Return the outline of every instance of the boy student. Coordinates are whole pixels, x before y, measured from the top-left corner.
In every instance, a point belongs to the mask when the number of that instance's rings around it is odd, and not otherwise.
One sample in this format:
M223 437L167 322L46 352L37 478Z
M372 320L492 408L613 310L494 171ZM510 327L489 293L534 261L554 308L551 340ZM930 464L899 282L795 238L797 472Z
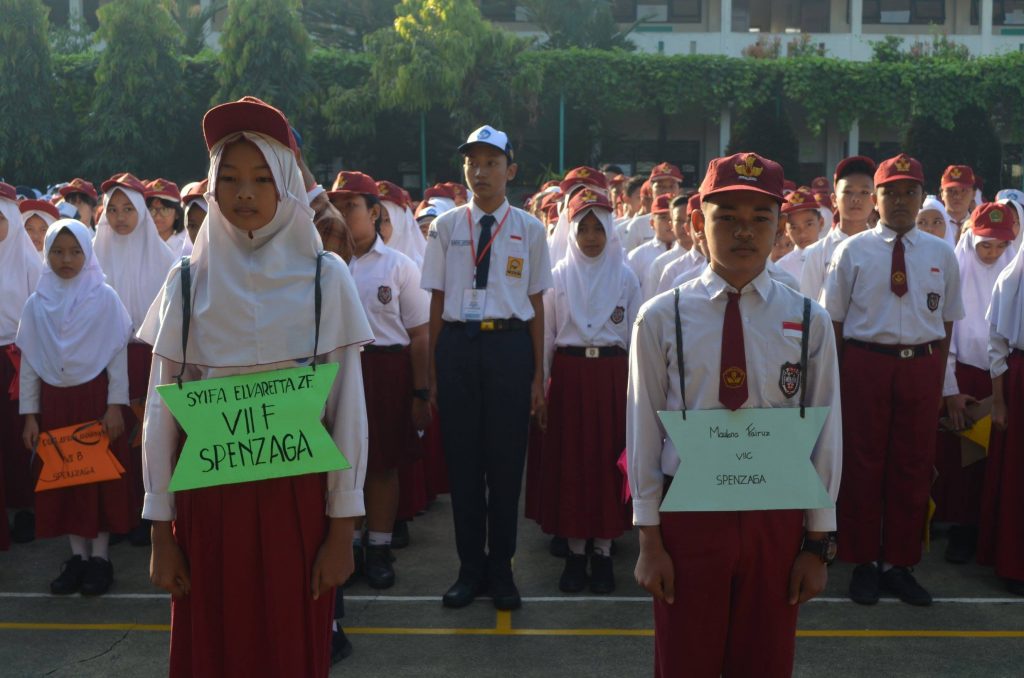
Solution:
M844 454L843 483L839 502L840 558L857 564L849 588L850 599L862 604L876 604L882 587L910 605L930 605L932 597L914 578L910 569L919 562L935 459L936 416L940 405L946 361L953 322L964 317L958 263L950 246L915 229L915 220L924 198L922 164L904 153L880 163L875 173L872 200L881 217L877 226L841 242L832 257L822 299L833 320L841 355Z
M687 199L686 208L686 223L693 245L680 257L667 265L661 274L654 295L659 294L679 285L674 281L679 277L688 275L687 280L698 275L707 264L706 245L703 240L703 233L699 233L694 230L692 224L692 212L700 208L700 193L695 193Z
M653 205L649 221L655 237L632 250L627 256L627 263L636 276L638 280L645 280L652 264L659 256L670 252L676 240L673 229L671 217L671 202L672 198L668 195L661 195L656 198Z
M678 167L667 162L663 162L652 168L647 184L652 201L656 201L660 196L668 196L669 201L680 193L683 177ZM652 239L656 234L648 227L652 224L642 218L642 214L628 224L624 250L628 253L637 247ZM644 277L638 277L642 281ZM649 207L647 212L651 211Z
M486 125L474 131L458 150L464 157L464 175L474 195L471 202L441 215L431 224L420 285L431 294L430 325L431 390L438 407L444 451L448 468L457 549L460 561L458 579L442 598L445 607L462 608L488 588L498 609L516 609L522 603L512 575L519 499L531 414L543 421L545 403L543 380L544 317L542 295L553 283L544 226L524 211L511 207L506 199L506 184L516 176L512 147L505 133Z
M940 184L940 196L955 227L955 233L947 233L947 240L953 246L959 238L964 223L970 215L975 196L975 176L971 167L966 165L949 165L943 173Z
M657 292L658 284L666 267L677 260L690 251L694 243L689 231L689 213L688 204L689 200L687 196L678 195L670 202L671 228L675 240L672 246L666 251L659 254L648 268L645 277L641 282L643 300L651 299Z
M834 509L694 512L659 512L663 494L675 475L686 472L657 415L661 411L791 407L794 419L799 418L798 402L831 408L810 458L833 498L838 492L842 452L836 351L828 315L823 309L768 276L765 264L780 226L783 173L779 164L750 152L712 160L700 189L701 206L690 215L695 231L705 234L711 263L698 277L670 294L659 295L642 307L633 330L627 403L627 448L635 524L640 526L640 553L635 572L637 581L654 596L655 638L655 676L788 676L792 674L798 605L818 595L826 586L828 561L835 549L827 533L835 528ZM801 369L801 337L807 331L808 348L804 386L787 387L778 375Z
M786 215L786 232L794 246L793 251L779 259L777 265L799 281L801 277L807 247L816 242L824 224L824 220L819 210L819 203L808 187L801 187L789 195L782 208L782 213Z
M828 264L838 244L847 238L870 228L868 221L873 209L871 197L874 189L873 178L876 168L875 161L863 156L851 156L840 161L835 170L833 199L839 216L839 223L818 241L807 247L800 279L800 290L804 295L817 300L824 285Z

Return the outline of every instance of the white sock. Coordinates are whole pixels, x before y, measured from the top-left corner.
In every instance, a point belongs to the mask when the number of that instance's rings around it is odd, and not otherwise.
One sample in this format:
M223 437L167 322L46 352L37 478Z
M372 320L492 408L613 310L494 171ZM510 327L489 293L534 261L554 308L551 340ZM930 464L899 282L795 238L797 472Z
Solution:
M88 541L86 538L75 535L69 535L69 538L72 554L79 556L84 560L88 560L89 556Z
M332 624L332 632L336 632L339 630L338 621L333 619Z
M568 538L567 540L569 549L572 554L579 555L585 555L586 551L586 539L576 538Z
M91 553L92 557L98 557L109 561L109 542L110 532L99 532L96 538L91 541Z
M601 539L595 538L594 541L593 551L595 555L606 556L611 556L611 539Z
M369 531L368 534L369 545L374 546L390 546L392 542L392 532L381 532Z

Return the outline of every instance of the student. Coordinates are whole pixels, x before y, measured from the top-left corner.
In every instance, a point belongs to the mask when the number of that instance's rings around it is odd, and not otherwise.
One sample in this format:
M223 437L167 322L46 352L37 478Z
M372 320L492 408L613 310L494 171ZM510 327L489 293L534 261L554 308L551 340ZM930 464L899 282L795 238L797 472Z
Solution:
M943 394L946 414L953 429L959 431L969 427L965 409L968 404L989 397L991 393L991 381L988 370L989 325L985 318L997 277L1014 256L1009 247L1014 237L1012 208L996 203L986 203L975 209L969 221L971 228L957 244L956 254L959 265L965 317L954 323L945 375ZM966 467L962 466L960 437L951 432L939 432L936 453L937 476L931 492L936 505L934 521L951 523L945 555L947 562L962 564L969 562L975 553L985 464L983 460Z
M639 214L642 207L643 198L641 190L646 183L646 179L641 176L634 176L627 180L624 188L622 217L624 218L626 223Z
M950 245L954 246L959 238L965 221L970 216L975 194L975 176L971 167L966 165L949 165L942 175L940 185L940 195L951 220L950 228L945 238Z
M825 222L819 210L819 205L808 187L802 187L790 194L782 208L782 212L785 217L785 227L787 235L794 245L794 249L776 262L779 267L799 281L802 275L802 270L806 255L806 248L817 241Z
M95 213L99 200L98 193L92 183L80 178L75 178L59 188L58 192L64 201L72 205L76 208L79 220L91 229L95 228Z
M804 295L817 300L824 285L828 264L837 245L847 238L869 228L868 221L872 211L873 176L876 169L875 161L863 156L851 156L843 159L836 167L834 178L834 199L839 220L838 225L832 228L819 240L807 247L800 279L800 290Z
M929 195L925 198L916 220L916 225L918 229L945 241L946 235L950 230L952 221L944 205L934 196Z
M543 369L544 326L542 293L551 286L551 268L543 226L537 220L507 203L506 184L516 176L512 147L506 134L486 125L473 132L459 150L465 157L464 172L474 197L469 204L440 215L431 226L421 279L422 287L431 293L430 324L431 389L436 396L451 492L456 541L460 564L459 578L443 597L444 606L458 608L467 605L488 586L497 609L517 609L522 602L512 576L512 558L515 552L518 505L531 415L542 415L544 406Z
M191 253L193 245L186 228L185 213L182 203L182 198L177 184L165 179L155 179L146 184L145 198L147 206L161 239L176 257L187 256Z
M782 407L792 409L796 420L800 398L780 387L779 369L801 364L801 338L788 336L784 324L804 324L805 300L800 294L770 279L764 267L778 231L783 177L781 165L752 153L712 160L700 189L701 207L691 214L694 230L705 233L711 264L695 279L671 294L662 294L642 306L633 330L627 402L627 446L634 521L640 530L640 553L635 572L638 583L654 596L655 638L655 676L787 676L792 675L798 605L823 592L827 577L826 565L834 546L827 533L835 528L834 509L721 512L659 512L665 488L682 469L672 441L667 439L657 412L664 411ZM838 378L834 338L827 313L811 302L809 312L806 393L800 394L806 404L832 408L810 457L830 495L835 498L840 481L841 449ZM744 370L744 388L730 387L720 378L726 367ZM759 169L757 173L737 173L737 167Z
M672 246L669 250L658 255L650 265L644 279L641 284L643 299L647 300L654 296L665 269L672 263L688 253L693 246L693 240L689 231L689 215L688 208L689 200L687 196L678 195L670 202L671 229L675 239Z
M188 326L183 325L181 265L176 265L140 334L155 350L144 432L146 500L143 516L153 521L151 581L172 594L170 676L328 676L331 626L334 590L352 571L351 544L354 517L362 514L367 429L358 351L373 338L347 266L332 253L323 256L296 157L294 139L283 113L256 99L249 97L211 109L202 122L210 153L209 214L192 254L189 268L191 297ZM154 387L181 379L189 381L276 370L313 362L341 365L325 407L325 426L349 463L350 469L202 488L174 493L167 490L180 442L179 428ZM315 290L318 282L321 300L319 333L316 329Z
M110 440L110 449L124 467L128 464L128 448L121 407L128 405L127 347L132 328L129 316L115 291L107 283L93 252L91 230L77 220L61 219L50 226L45 236L45 267L37 289L25 304L16 342L22 353L20 377L20 411L25 417L22 440L26 449L34 452L42 435L53 429L99 421ZM108 554L110 532L126 532L137 523L127 478L38 492L35 500L36 534L40 537L69 536L72 555L63 565L60 575L50 583L51 594L64 595L80 592L86 595L106 594L113 582L113 568ZM37 477L43 466L36 461Z
M650 213L654 201L661 196L667 196L669 201L680 194L683 177L680 169L671 163L663 162L652 168L650 175L646 184L649 202L645 202L645 209L629 223L624 241L624 251L628 254L641 245L655 238L655 233L651 228L651 223L642 217Z
M40 258L44 258L44 242L46 233L49 226L60 218L60 213L49 201L29 199L21 201L18 206L21 213L25 229Z
M366 173L339 172L329 197L342 214L352 233L355 249L349 266L376 342L364 347L361 359L368 422L369 444L365 488L367 538L364 545L362 533L353 535L356 558L365 554L363 570L371 588L389 589L395 582L391 542L399 501L399 468L410 465L423 455L416 431L426 429L430 422L427 358L429 298L419 287L420 277L418 266L404 254L384 245L378 231L382 209L378 185Z
M427 239L430 227L433 222L440 213L437 207L429 204L423 204L416 210L416 221L425 243Z
M208 211L208 206L204 196L207 191L208 181L204 178L202 181L190 183L185 186L182 193L182 203L185 214L189 243L197 242L198 233Z
M628 265L638 280L645 279L652 264L657 257L671 250L676 240L673 230L671 214L671 198L668 194L658 196L654 201L649 219L654 238L648 240L628 253L626 260Z
M381 205L393 227L393 234L387 242L388 247L403 254L413 261L418 268L422 265L423 253L426 247L425 239L421 235L412 212L405 200L404 193L400 187L390 181L378 181L377 183Z
M552 234L548 241L550 260L556 263L562 260L568 251L569 231L569 224L567 214L567 205L576 192L589 188L607 197L608 191L607 181L604 174L598 170L587 166L581 166L570 170L559 184L560 192L558 196L558 218Z
M593 538L593 552L589 560L589 583L592 593L607 594L615 589L611 552L611 541L630 528L630 509L621 499L621 476L616 463L625 444L625 394L629 333L641 301L639 282L622 260L622 249L612 226L612 207L607 198L589 189L577 193L567 208L570 225L569 253L553 270L554 286L545 293L545 364L550 375L549 399L550 407L540 460L541 498L539 522L544 532L568 537L569 554L558 586L563 592L580 593L588 582L586 544Z
M706 245L703 240L703 234L695 232L692 227L692 212L700 207L700 198L699 193L695 193L688 198L686 208L687 218L686 227L693 243L687 252L667 266L661 275L654 294L659 294L681 284L675 281L681 276L688 276L687 280L697 276L707 263ZM692 275L688 275L695 271Z
M833 255L822 297L834 323L841 356L844 452L843 483L839 504L840 558L856 564L849 590L850 599L861 604L876 604L882 587L910 605L930 605L932 597L910 572L920 560L935 454L936 417L941 401L943 376L953 322L964 317L957 260L950 246L916 230L915 220L924 198L922 165L916 160L902 153L881 163L875 171L873 201L881 217L878 226L841 242Z

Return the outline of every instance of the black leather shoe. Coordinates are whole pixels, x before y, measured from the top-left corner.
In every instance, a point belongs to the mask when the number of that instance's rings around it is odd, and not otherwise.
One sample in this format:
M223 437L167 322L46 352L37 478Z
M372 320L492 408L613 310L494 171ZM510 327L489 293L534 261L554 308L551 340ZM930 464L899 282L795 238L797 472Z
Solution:
M553 536L550 541L549 547L549 551L551 555L557 558L564 558L569 556L570 552L566 537Z
M27 510L21 510L16 512L10 534L10 538L13 543L23 544L32 542L35 538L35 521L34 512Z
M494 607L499 610L509 611L521 608L521 597L517 588L511 576L503 577L499 581L491 580L490 585L490 590Z
M50 583L50 590L53 595L69 595L78 592L81 587L88 565L86 561L80 556L75 555L63 563L60 575Z
M395 522L392 534L391 548L395 550L399 550L409 546L410 540L408 521L403 520Z
M351 643L348 639L342 628L332 632L331 651L331 664L333 665L345 659L351 655L353 651L353 647Z
M975 555L978 533L976 527L967 525L955 525L949 528L947 545L944 556L946 561L955 564L967 564Z
M588 581L586 568L587 564L587 556L584 554L570 554L566 559L564 568L559 581L559 588L562 592L571 593L577 593L583 591Z
M880 583L883 588L899 597L902 602L917 606L931 606L933 597L918 583L911 573L910 567L893 567L881 574Z
M615 589L615 584L612 557L593 554L590 559L591 574L590 583L590 592L597 594L611 594Z
M444 595L442 599L444 607L456 609L464 607L472 603L476 596L480 595L486 591L487 587L486 581L482 580L471 580L459 578L449 589Z
M869 563L857 565L853 572L849 588L849 598L860 605L875 605L879 599L880 574L876 565Z
M354 584L364 573L364 548L362 545L352 544L354 568L353 572L343 585L343 588L348 588Z
M375 589L386 589L393 586L396 578L394 569L392 564L393 560L390 547L386 545L371 545L365 547L366 552L365 561L365 574L368 584Z
M80 589L82 595L91 596L97 596L106 593L110 588L114 580L112 563L108 560L97 557L91 557L88 563Z
M1020 596L1024 596L1024 580L1007 579L1006 584L1008 592Z

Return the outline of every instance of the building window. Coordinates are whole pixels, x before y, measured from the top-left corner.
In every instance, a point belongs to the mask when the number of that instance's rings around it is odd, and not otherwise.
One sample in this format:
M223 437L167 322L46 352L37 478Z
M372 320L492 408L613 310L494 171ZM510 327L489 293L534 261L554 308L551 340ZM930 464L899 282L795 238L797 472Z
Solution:
M862 20L866 24L944 24L946 20L945 5L945 0L864 0Z
M702 20L702 5L701 0L669 0L668 9L668 21L678 23L700 23Z
M993 0L993 25L1000 26L1019 26L1024 25L1024 0ZM980 21L980 0L972 0L971 7L971 25L979 25Z
M487 19L492 21L507 22L512 22L516 20L516 0L480 0L479 5L482 16Z
M613 18L620 23L631 23L637 20L637 0L612 0L611 7Z
M830 32L830 4L829 0L802 0L799 4L799 27L802 33L826 33Z

